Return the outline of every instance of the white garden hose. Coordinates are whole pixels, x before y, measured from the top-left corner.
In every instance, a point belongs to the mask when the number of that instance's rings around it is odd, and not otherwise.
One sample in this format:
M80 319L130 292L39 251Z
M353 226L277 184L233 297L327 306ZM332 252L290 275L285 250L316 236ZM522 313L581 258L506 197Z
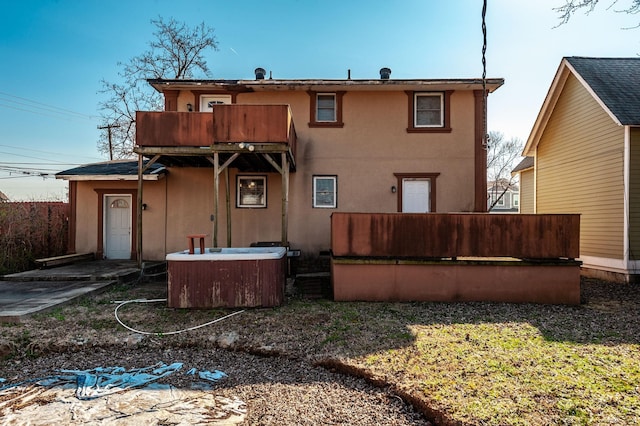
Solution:
M195 330L203 327L208 326L243 312L245 310L238 311L200 325L180 330L168 332L150 332L137 330L123 323L118 316L118 310L123 306L132 303L149 303L164 302L168 299L133 299L135 300L119 301L114 301L111 303L118 303L118 306L115 308L114 315L118 323L127 329L138 334L149 335L172 335Z

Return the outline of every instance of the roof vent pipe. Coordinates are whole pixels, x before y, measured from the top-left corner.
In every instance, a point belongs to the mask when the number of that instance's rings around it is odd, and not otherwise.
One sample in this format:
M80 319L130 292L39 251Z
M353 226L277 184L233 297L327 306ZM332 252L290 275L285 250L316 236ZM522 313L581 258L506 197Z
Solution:
M380 78L384 80L388 80L390 78L391 70L390 68L386 68L386 67L380 69Z
M257 68L254 70L255 74L256 80L261 80L265 78L266 70L262 68Z

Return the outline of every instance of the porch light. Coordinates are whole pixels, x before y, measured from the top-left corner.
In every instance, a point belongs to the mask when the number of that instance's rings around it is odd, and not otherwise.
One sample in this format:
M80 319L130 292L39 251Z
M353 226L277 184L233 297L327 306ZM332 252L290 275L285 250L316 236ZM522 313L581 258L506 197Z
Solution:
M193 111L193 105L191 103L187 103L187 109L190 113L191 112Z

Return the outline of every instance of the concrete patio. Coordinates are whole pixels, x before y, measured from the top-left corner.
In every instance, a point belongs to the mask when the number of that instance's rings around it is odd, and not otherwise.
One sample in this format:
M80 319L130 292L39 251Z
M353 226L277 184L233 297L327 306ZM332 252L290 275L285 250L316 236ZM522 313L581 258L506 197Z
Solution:
M24 318L35 313L41 313L80 297L96 292L103 291L116 284L128 284L143 280L164 279L164 272L166 268L163 262L148 263L144 265L142 274L135 261L114 261L102 260L81 262L49 269L40 269L11 274L0 277L0 323L19 323Z

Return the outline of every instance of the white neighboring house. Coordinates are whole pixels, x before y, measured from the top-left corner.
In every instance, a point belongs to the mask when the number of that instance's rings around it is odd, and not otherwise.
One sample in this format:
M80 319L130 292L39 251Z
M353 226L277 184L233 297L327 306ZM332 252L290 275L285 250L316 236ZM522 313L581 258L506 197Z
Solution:
M489 181L487 187L487 208L490 213L519 213L520 205L520 195L518 183L513 183L506 179L499 179L496 181Z

